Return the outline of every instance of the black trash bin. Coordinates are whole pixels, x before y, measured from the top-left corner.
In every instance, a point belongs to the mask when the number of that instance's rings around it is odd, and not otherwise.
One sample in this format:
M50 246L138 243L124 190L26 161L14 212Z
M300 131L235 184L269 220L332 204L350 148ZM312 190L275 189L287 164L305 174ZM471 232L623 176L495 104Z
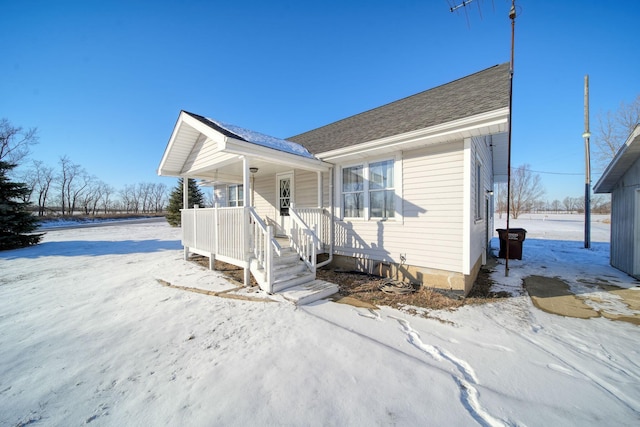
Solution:
M506 258L507 254L507 243L508 241L509 259L515 259L522 260L522 250L523 242L526 237L526 229L520 228L510 228L507 233L507 229L497 229L499 237L500 243L499 258Z

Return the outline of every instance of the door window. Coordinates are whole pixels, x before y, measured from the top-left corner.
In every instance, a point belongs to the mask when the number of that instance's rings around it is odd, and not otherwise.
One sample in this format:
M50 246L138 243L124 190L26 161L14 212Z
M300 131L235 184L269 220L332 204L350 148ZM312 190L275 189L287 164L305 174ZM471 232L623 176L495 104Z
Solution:
M289 212L291 197L291 182L290 178L281 178L279 181L279 211L281 216L289 216Z

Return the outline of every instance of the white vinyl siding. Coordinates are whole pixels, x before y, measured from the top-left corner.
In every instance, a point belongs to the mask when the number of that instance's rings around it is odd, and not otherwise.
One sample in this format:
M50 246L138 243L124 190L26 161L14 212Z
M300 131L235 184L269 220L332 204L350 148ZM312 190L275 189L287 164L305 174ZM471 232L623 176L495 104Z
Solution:
M265 220L269 219L274 220L276 219L276 188L274 184L276 179L274 174L267 175L263 175L255 178L255 186L253 195L254 199L254 206L258 215Z
M275 220L277 216L276 208L277 200L276 187L274 184L276 181L276 174L270 174L261 176L255 179L254 205L257 213L262 218ZM294 170L294 202L296 207L317 207L317 176L316 172L312 172L300 170ZM326 172L323 176L323 184L325 188L326 197L323 197L323 201L327 209L329 208L328 199L328 175Z
M345 255L400 263L400 254L406 254L406 263L414 266L462 272L462 263L461 259L463 235L462 229L463 219L463 142L459 141L403 153L402 159L396 159L396 177L394 182L397 197L401 200L401 220L391 221L365 221L347 218L336 222L336 254ZM341 186L336 192L337 196L341 195Z
M216 141L206 138L201 134L186 160L181 172L184 174L196 174L210 167L209 165L232 160L238 156L218 151L218 145Z
M294 181L295 188L294 190L295 198L294 202L296 207L303 207L307 208L318 207L318 201L317 176L316 172L305 171L296 169Z
M493 212L489 211L488 217L486 217L487 191L493 190L493 174L491 156L491 136L471 138L469 142L469 163L468 168L470 172L470 198L468 228L469 226L469 250L466 262L469 271L488 248L490 237L487 241L487 231L489 236L493 235Z

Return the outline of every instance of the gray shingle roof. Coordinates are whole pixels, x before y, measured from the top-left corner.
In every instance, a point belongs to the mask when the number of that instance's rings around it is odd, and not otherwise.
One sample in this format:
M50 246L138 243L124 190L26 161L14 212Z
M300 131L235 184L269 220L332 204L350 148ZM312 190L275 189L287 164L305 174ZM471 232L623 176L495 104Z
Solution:
M419 93L301 134L286 139L304 145L311 153L317 154L407 132L413 131L506 107L509 103L509 63L503 63L451 82Z

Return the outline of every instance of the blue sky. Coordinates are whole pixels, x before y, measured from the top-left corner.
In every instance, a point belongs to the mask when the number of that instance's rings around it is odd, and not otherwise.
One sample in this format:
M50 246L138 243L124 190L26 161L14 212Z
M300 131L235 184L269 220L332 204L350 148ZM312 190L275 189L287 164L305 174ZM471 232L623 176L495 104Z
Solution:
M280 0L268 1L27 1L2 1L0 70L0 115L18 126L39 128L40 143L34 148L32 157L54 166L63 154L115 188L138 182L164 182L172 188L176 179L156 177L156 170L180 110L183 109L274 136L284 138L387 103L510 60L509 0L477 0L455 14L448 11L454 0L338 1L309 2ZM548 200L584 195L583 78L589 73L593 132L597 113L617 109L621 102L631 102L640 92L637 22L640 17L640 2L519 0L516 24L512 166L528 163L541 175ZM594 185L599 170L594 166Z

